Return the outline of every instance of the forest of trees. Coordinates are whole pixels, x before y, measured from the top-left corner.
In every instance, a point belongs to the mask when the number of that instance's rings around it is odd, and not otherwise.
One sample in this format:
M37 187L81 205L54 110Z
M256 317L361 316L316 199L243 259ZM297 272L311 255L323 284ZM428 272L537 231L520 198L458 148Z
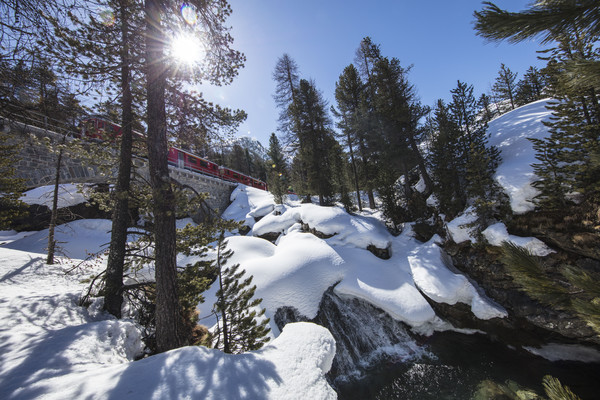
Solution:
M433 216L451 219L471 205L478 215L474 230L511 216L506 196L493 178L502 158L498 149L488 144L487 122L517 107L544 98L550 98L549 138L532 140L536 155L536 210L558 214L597 215L600 205L600 128L598 22L588 14L592 1L561 9L544 8L543 2L523 13L507 13L491 3L475 15L477 33L488 39L516 41L538 36L549 48L542 52L545 68L530 67L521 77L501 63L490 92L478 93L471 83L458 81L455 88L431 105L422 105L409 78L412 67L387 54L368 36L357 43L354 61L342 70L335 85L335 104L329 105L314 80L302 76L298 65L289 54L282 54L271 73L277 87L273 97L280 113L278 133L271 133L267 150L247 141L233 140L233 134L246 117L245 112L214 105L190 88L200 83L230 84L244 64L245 56L232 47L233 39L225 23L232 10L226 0L190 1L186 13L180 12L180 3L169 0L96 0L87 2L26 0L1 3L0 114L5 118L27 121L34 117L60 121L63 130L75 129L81 114L93 112L104 114L124 127L112 163L119 167L110 197L100 200L112 213L112 227L107 269L99 279L105 310L120 318L124 296L141 296L157 353L201 340L191 327L197 322L190 304L199 301L208 281L222 283L216 311L221 317L221 332L216 345L232 352L260 347L266 334L265 322L253 323L255 314L248 314L232 327L231 307L248 308L257 306L249 279L242 281L236 267L223 268L227 254L221 231L236 228L231 222L209 219L195 229L175 231L175 217L204 200L202 193L190 200L169 178L166 156L169 141L239 171L267 181L278 204L292 191L307 203L316 197L322 206L340 203L349 211L381 208L391 230L398 233L402 222L427 220ZM25 188L12 169L10 159L17 145L0 129L0 228L6 228L21 210L18 199ZM211 50L203 60L188 64L169 60L168 38L181 31L200 37ZM134 129L146 132L146 142L136 147L148 155L151 181L145 187L133 183L132 155L136 148ZM150 249L157 276L151 285L124 285L126 272L145 260L140 251ZM216 262L180 268L175 259L184 244L201 255L217 239L219 253ZM133 208L144 215L146 225L137 226L131 215ZM184 284L180 276L196 269L198 279ZM133 231L142 238L132 246L126 241ZM235 347L227 332L236 332ZM84 97L93 104L82 105Z

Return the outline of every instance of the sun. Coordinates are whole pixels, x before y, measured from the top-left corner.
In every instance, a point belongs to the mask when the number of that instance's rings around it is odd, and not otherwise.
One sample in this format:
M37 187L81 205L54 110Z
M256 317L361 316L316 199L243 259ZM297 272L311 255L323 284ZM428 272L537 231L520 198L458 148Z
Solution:
M180 34L172 39L171 44L171 51L172 57L182 63L189 64L193 64L202 61L204 54L204 46L198 38L189 34Z

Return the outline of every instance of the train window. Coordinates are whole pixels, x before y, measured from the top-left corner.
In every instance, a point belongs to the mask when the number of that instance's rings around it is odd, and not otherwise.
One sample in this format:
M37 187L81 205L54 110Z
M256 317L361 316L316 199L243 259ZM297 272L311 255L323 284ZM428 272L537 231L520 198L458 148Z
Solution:
M209 167L208 166L208 164L203 160L198 160L200 161L200 165L205 168Z

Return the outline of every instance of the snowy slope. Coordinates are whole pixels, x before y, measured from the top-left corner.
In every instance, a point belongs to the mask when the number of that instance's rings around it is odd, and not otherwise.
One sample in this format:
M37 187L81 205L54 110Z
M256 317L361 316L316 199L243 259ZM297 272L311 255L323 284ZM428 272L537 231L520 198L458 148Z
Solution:
M531 164L536 163L535 152L531 143L527 138L545 138L548 134L548 128L541 123L549 120L551 113L545 108L549 100L541 100L523 106L500 116L489 123L488 128L490 135L489 145L497 146L501 151L502 161L496 172L496 180L509 196L512 209L517 214L533 210L534 207L530 200L538 193L530 184L536 179Z
M220 399L248 398L253 399L334 399L336 395L323 376L330 368L335 352L335 342L327 330L314 324L304 323L288 325L277 339L259 351L237 356L224 354L219 351L200 347L187 347L133 362L142 353L141 331L135 323L125 320L116 320L98 311L97 302L88 309L78 306L77 302L86 287L82 280L99 271L104 265L85 264L73 270L73 264L80 262L63 259L60 264L52 266L45 265L43 254L0 247L0 335L0 399L70 399L83 398L106 399L155 399L184 398ZM88 248L101 240L94 239ZM104 237L101 229L98 236Z
M8 244L0 246L0 319L0 399L61 398L183 398L324 399L335 398L335 393L324 378L335 354L335 343L327 329L309 323L289 324L280 333L272 321L272 341L261 350L236 356L200 347L187 347L133 362L142 350L140 328L133 321L115 320L99 311L97 302L87 309L76 304L86 285L83 280L105 268L105 255L95 263L84 263L66 275L80 261L63 258L57 266L46 266L44 259L47 231L27 235L0 232L0 240ZM285 205L275 205L269 193L239 185L232 195L233 202L223 215L244 222L252 229L249 236L229 236L229 247L235 252L231 260L252 275L268 317L272 317L279 307L290 306L311 319L316 315L323 292L334 285L336 294L364 299L423 334L444 326L427 301L468 304L475 317L486 319L506 316L506 311L490 300L465 277L446 268L435 237L425 245L414 239L408 224L400 236L392 237L376 217L351 215L336 207L327 208L290 202ZM536 194L530 185L534 177L530 164L535 161L533 149L526 137L542 137L548 133L542 123L549 115L543 101L519 108L490 122L491 143L502 150L503 161L495 177L509 194L514 212L524 212L533 208L529 200ZM90 253L102 253L109 240L110 220L82 220L59 226L57 237L65 255L82 260ZM495 224L482 232L491 244L509 239L542 254L549 249L532 239L508 235L503 224ZM449 224L449 231L457 241L473 239L460 225L470 219L468 212ZM197 306L202 318L210 315L216 288L211 288L205 295L207 303ZM379 259L366 249L371 245L390 251L391 259ZM41 189L27 194L31 203L43 202L46 190ZM301 223L332 237L324 240L302 230ZM272 232L281 234L275 244L257 237ZM68 204L82 201L68 189L65 195ZM182 265L194 259L179 257ZM210 317L201 322L211 325Z

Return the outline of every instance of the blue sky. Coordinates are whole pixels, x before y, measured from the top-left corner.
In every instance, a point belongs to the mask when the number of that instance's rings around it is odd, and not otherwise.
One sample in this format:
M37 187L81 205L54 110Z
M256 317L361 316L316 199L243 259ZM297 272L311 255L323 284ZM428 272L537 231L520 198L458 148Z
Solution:
M476 94L489 92L502 62L521 77L529 66L543 66L544 62L537 60L536 51L542 49L536 42L513 45L506 43L489 43L474 34L473 26L473 11L482 9L482 1L460 0L396 0L392 1L320 0L228 0L234 11L228 21L235 39L234 47L245 53L247 60L245 67L231 85L217 88L201 87L207 98L225 106L244 109L248 114L248 119L240 128L238 135L247 135L256 138L267 147L269 134L276 131L278 113L272 97L275 89L272 73L277 60L283 53L288 53L298 64L301 77L313 79L329 103L335 106L334 91L336 82L344 67L353 62L355 51L363 37L369 36L380 45L383 56L398 58L403 66L413 65L408 79L416 88L422 103L431 106L439 98L448 99L458 80L474 85ZM526 8L529 2L524 0L497 0L496 5L511 11L518 11Z

